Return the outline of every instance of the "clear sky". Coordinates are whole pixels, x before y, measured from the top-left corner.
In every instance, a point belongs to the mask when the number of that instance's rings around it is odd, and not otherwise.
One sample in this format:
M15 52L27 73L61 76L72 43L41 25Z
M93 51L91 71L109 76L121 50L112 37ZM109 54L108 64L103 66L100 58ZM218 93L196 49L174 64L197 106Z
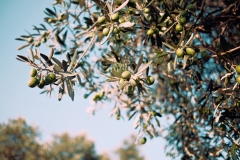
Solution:
M17 48L24 43L23 42L14 40L21 35L26 34L25 30L32 31L32 25L38 25L43 22L44 15L43 10L47 7L51 8L52 1L46 0L19 0L11 1L5 0L0 2L0 17L1 21L0 32L0 87L1 90L0 95L1 104L0 105L0 123L6 122L9 118L14 119L18 117L24 117L29 124L40 126L43 141L50 139L51 135L54 133L70 132L73 136L83 131L87 132L88 136L94 140L98 154L104 151L112 151L121 145L123 139L128 137L131 134L136 134L139 132L133 128L133 121L124 121L122 120L118 121L108 116L113 105L108 105L107 109L102 109L98 110L95 116L89 117L86 112L86 108L90 105L87 98L87 100L83 98L84 93L82 90L77 92L75 97L75 101L73 103L68 96L64 96L60 103L57 99L57 93L53 93L52 98L44 95L40 95L41 90L37 88L32 89L27 86L27 82L29 78L29 70L32 68L25 64L16 60L15 58L17 54L26 55L27 53L27 48L17 52ZM146 144L140 147L141 153L143 155L149 160L170 159L165 156L164 149L165 140L159 138L154 138L153 140L149 140ZM159 119L162 124L164 119Z

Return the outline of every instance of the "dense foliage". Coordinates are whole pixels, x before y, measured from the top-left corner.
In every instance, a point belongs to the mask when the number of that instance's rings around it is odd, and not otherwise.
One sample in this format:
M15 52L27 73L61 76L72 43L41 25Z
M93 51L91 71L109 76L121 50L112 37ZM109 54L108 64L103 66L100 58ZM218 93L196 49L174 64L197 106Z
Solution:
M76 136L71 136L67 133L59 134L54 135L51 141L45 142L39 142L40 133L38 128L27 124L25 120L21 118L14 120L9 120L7 124L0 124L0 160L28 160L32 159L45 160L110 160L108 153L97 154L95 150L95 144L88 138L86 134L79 134ZM114 160L117 156L121 160L126 160L125 157L129 157L133 160L144 160L144 157L139 157L139 151L137 147L133 141L135 136L131 136L129 140L125 140L123 145L118 148Z
M45 24L34 26L35 33L22 36L16 40L25 40L25 44L17 49L28 47L31 57L18 55L17 59L26 63L36 69L36 71L31 70L28 86L44 88L43 93L51 94L53 89L59 89L58 99L61 100L63 95L68 94L73 101L76 87L84 88L86 92L84 98L90 97L96 104L92 112L108 100L113 102L114 108L111 114L120 120L126 114L129 119L135 118L134 127L140 129L136 142L146 144L147 136L151 138L162 135L163 130L168 131L166 138L168 142L167 154L173 158L196 159L214 159L221 157L228 160L231 156L235 160L240 154L240 128L239 124L240 110L239 88L240 80L239 54L240 47L239 0L199 0L195 1L185 0L176 0L172 1L164 0L111 0L107 1L95 0L88 1L82 0L58 0L53 3L53 7L46 8ZM160 128L159 118L163 115L167 116L171 115L173 122L168 128ZM39 48L43 46L51 51L48 55L42 53ZM60 55L66 55L66 59L62 59Z

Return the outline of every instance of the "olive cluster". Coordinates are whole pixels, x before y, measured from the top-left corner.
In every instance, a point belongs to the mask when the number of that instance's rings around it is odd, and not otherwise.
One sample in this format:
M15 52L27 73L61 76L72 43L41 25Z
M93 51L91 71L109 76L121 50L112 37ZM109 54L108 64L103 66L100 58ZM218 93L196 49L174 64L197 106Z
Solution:
M30 76L31 76L29 80L28 81L28 86L31 88L33 88L37 86L41 89L46 85L51 84L54 82L55 82L56 78L56 75L52 73L48 74L45 78L45 79L39 75L38 74L37 70L34 68L30 70ZM39 77L41 78L38 78Z
M236 71L238 75L236 78L236 80L238 83L239 85L240 83L240 65L237 65L235 68Z
M124 92L128 95L132 95L134 92L135 88L139 83L140 79L138 78L135 79L131 78L132 73L130 71L126 70L124 71L123 71L121 75L121 79L119 80L119 84L120 86L124 86ZM153 85L155 80L154 77L150 76L148 76L147 78L146 76L145 83L148 85ZM126 84L126 86L123 85Z
M194 56L195 52L196 52L193 48L189 47L188 46L185 50L185 51L184 53L184 50L180 48L179 48L175 51L177 56L179 57L183 57L184 55L185 52L188 56L189 55L190 56Z

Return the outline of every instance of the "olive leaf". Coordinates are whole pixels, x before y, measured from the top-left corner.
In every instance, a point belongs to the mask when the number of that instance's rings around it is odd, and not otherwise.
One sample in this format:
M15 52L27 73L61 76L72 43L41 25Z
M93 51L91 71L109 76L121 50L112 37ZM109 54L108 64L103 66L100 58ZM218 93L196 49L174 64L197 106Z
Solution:
M121 27L128 28L134 26L135 24L136 23L129 22L125 22L123 23L122 23L118 26Z
M112 12L116 12L120 10L126 6L128 4L129 0L126 0L125 2L121 4L118 8L117 8Z
M26 44L24 45L23 45L17 48L17 50L20 50L30 45L31 44Z
M109 38L112 33L114 26L115 25L111 24L110 30L107 36L100 44L100 46L104 44Z
M144 58L142 53L139 59L138 63L134 71L134 73L136 73L138 69L141 65L143 61L143 57Z
M144 70L145 70L151 65L152 61L153 60L150 61L146 64L143 65L135 75L137 76L141 75Z

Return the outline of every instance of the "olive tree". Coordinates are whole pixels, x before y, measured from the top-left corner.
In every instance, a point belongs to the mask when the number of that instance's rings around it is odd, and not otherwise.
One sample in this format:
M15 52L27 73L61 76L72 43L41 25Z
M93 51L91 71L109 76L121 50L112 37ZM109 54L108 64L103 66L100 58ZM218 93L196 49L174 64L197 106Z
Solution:
M240 153L239 148L240 144L239 135L240 100L238 96L240 79L239 53L240 47L239 0L201 0L195 1L191 0L176 0L172 1L164 0L92 0L88 1L82 0L55 0L52 7L45 9L44 22L33 28L34 32L22 35L17 40L25 41L23 45L17 49L29 48L29 56L18 55L17 59L31 66L30 78L27 86L43 89L42 93L50 94L54 90L58 90L58 100L62 99L63 95L67 95L73 100L77 88L82 88L87 92L82 97L92 99L95 103L96 108L92 109L92 113L107 101L111 101L113 105L112 113L118 120L125 116L129 119L135 118L134 127L140 131L135 143L145 143L147 139L159 136L166 130L169 134L165 137L167 141L167 154L173 158L196 159L215 159L220 157L237 159ZM166 128L160 127L159 117L163 116L170 116L174 119L171 125ZM48 49L50 53L40 53L43 47ZM67 55L63 58L58 55Z

